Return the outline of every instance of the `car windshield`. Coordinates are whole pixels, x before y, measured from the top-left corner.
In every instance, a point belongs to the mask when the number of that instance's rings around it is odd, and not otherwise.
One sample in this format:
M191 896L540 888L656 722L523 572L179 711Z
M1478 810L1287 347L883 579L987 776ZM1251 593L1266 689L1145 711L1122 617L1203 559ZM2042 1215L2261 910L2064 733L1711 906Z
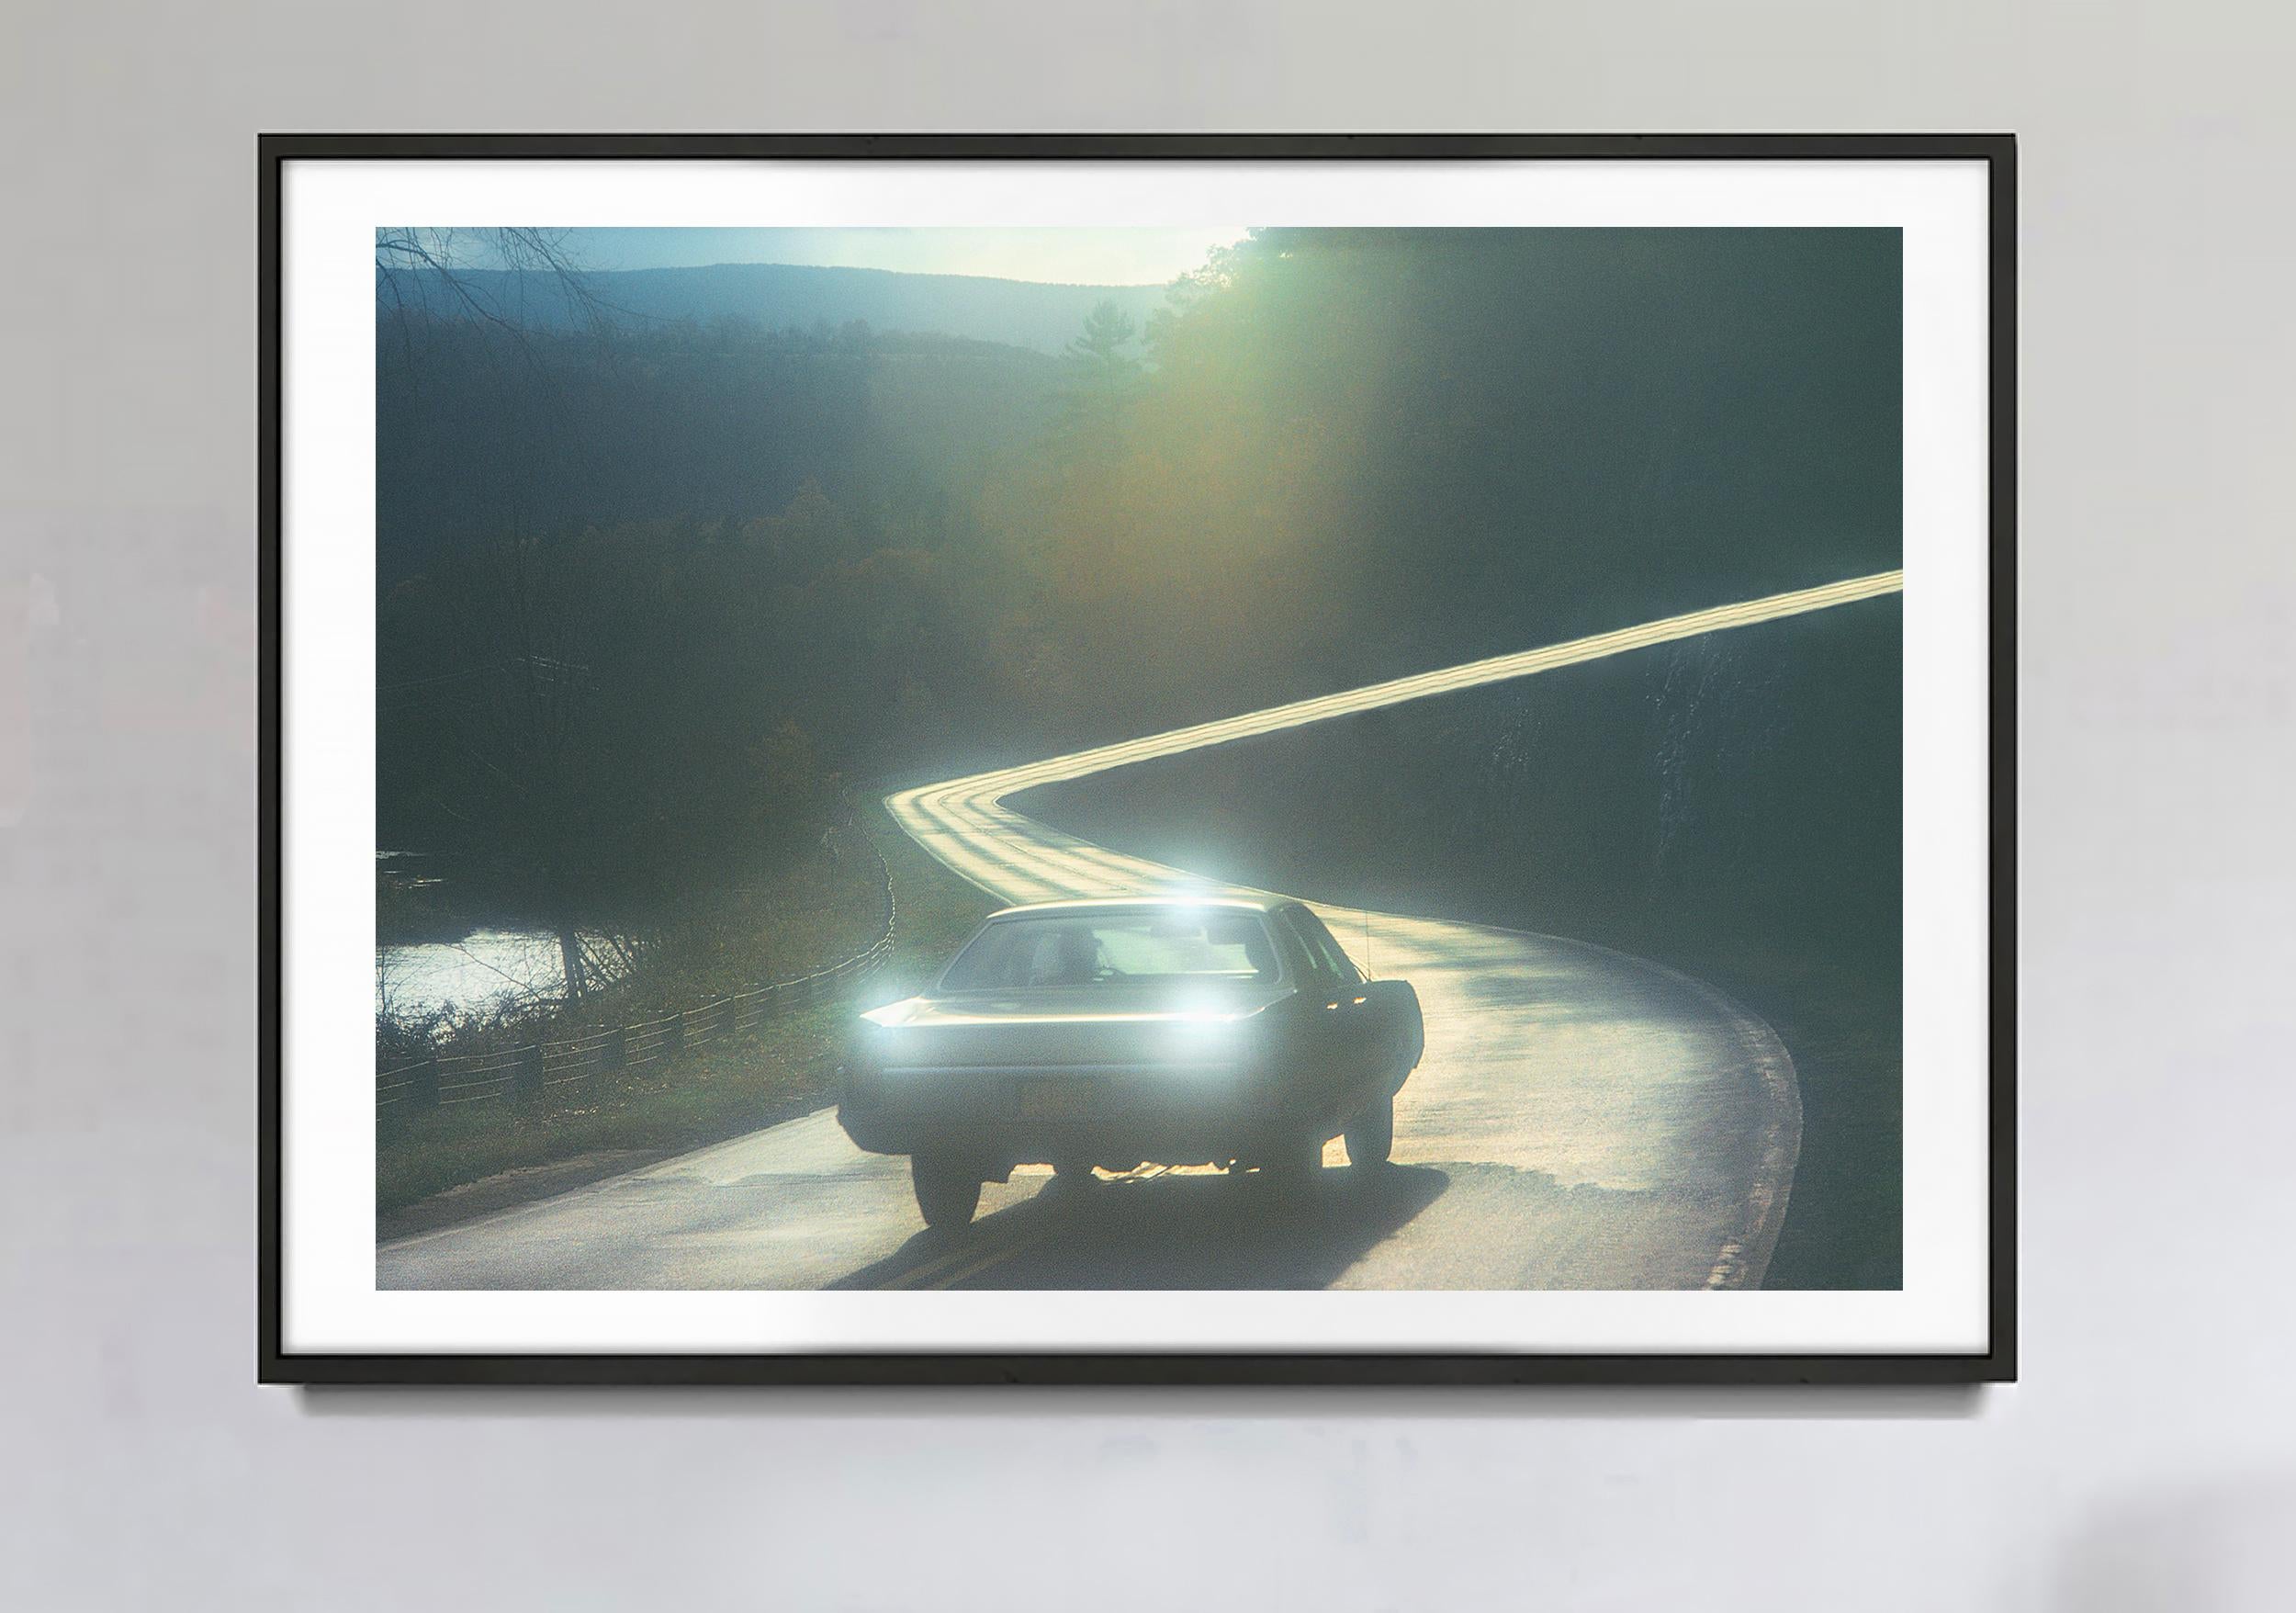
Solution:
M1274 980L1278 969L1275 949L1255 913L1177 909L1166 912L1117 912L1020 918L994 922L956 957L942 979L943 988L956 991L1087 987L1186 979Z

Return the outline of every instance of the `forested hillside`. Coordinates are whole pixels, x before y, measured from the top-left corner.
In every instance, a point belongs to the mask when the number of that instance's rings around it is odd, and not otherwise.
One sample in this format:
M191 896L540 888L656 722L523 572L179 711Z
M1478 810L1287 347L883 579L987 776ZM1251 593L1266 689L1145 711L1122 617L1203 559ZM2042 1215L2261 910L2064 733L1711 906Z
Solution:
M1144 730L1898 562L1898 240L1894 231L1265 231L1182 281L1144 323L1114 304L1082 321L1061 357L940 335L779 330L742 320L541 330L398 310L378 326L383 835L482 867L507 898L546 918L658 901L723 876L731 861L813 838L850 794Z

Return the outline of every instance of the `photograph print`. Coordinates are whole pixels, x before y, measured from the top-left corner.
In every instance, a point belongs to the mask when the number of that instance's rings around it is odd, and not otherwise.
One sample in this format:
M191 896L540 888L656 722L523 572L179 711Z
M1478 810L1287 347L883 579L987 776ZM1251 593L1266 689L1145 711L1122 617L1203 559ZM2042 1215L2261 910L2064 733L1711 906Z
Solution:
M1704 1375L2004 1375L2000 898L1989 884L2002 479L1998 209L2007 148L1664 162L1501 151L1382 164L850 160L802 149L678 163L406 161L272 151L277 494L269 513L286 718L274 731L278 1064L266 1073L268 1377L516 1375L521 1359L593 1377L981 1376L993 1361L1117 1377L1353 1362L1340 1376Z

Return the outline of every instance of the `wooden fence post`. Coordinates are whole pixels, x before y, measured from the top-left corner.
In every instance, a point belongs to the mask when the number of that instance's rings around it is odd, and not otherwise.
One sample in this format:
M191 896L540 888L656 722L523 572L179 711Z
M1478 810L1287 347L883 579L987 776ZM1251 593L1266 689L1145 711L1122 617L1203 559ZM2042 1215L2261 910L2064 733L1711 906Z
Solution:
M512 1088L514 1093L525 1097L538 1096L543 1089L544 1048L537 1043L530 1047L519 1050L517 1059L512 1067Z
M669 1059L682 1054L685 1045L686 1015L683 1010L670 1016L662 1047L662 1058Z
M439 1104L439 1068L437 1055L433 1053L412 1068L411 1083L405 1098L412 1109L422 1111L434 1110Z
M607 1070L621 1070L626 1067L628 1031L626 1026L616 1026L607 1032L602 1050L602 1068Z

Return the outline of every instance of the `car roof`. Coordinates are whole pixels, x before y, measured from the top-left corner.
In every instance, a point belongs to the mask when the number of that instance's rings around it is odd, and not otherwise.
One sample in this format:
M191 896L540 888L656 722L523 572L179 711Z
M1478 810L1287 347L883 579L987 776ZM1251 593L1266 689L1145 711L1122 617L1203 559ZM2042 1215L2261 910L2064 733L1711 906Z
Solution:
M1017 905L989 914L989 919L1125 910L1177 910L1210 908L1266 913L1293 904L1293 898L1259 892L1233 889L1193 890L1057 900Z

